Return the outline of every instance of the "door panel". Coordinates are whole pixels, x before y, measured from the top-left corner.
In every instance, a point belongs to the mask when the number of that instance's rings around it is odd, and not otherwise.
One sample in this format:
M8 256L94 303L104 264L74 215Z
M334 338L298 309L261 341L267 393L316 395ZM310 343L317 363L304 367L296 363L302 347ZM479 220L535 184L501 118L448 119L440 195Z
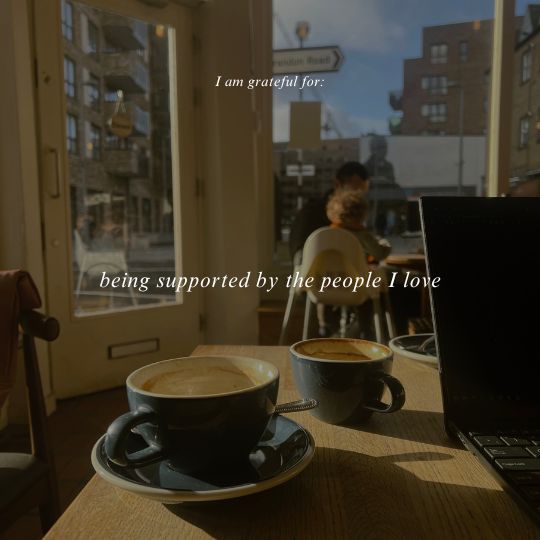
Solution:
M181 295L171 289L155 287L159 277L197 274L195 236L182 233L197 228L194 183L191 12L176 5L161 9L119 0L104 2L40 0L35 3L37 66L47 290L50 312L61 320L62 336L51 348L54 392L59 398L121 385L128 373L139 365L189 353L199 340L199 299L197 294Z

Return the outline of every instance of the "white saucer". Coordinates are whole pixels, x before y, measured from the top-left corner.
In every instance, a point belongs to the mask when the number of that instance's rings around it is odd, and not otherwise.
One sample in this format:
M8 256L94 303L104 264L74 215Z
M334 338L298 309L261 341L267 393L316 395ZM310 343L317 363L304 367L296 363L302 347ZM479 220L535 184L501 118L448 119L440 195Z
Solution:
M407 350L411 347L418 347L434 334L428 333L426 334L418 334L399 336L391 340L388 345L395 354L406 358L428 364L434 367L438 367L438 358L429 351L424 353L416 350Z
M271 421L264 435L244 465L232 467L212 473L189 475L171 469L166 460L140 468L133 469L117 466L107 459L104 449L104 435L94 445L91 457L93 467L104 480L117 487L146 498L168 504L203 502L230 499L261 492L282 484L295 477L306 468L314 456L315 444L312 436L305 428L288 418L276 414ZM140 436L133 433L129 436L128 451L136 451L146 445Z

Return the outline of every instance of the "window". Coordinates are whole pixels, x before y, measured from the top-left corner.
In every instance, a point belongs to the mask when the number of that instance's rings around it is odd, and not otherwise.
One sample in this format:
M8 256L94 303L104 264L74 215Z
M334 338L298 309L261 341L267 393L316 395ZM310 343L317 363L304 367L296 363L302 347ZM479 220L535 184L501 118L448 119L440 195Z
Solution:
M99 51L99 33L98 29L95 24L88 20L88 52L96 55Z
M85 85L85 104L95 109L99 109L100 105L100 79L96 76L94 74L90 73L87 78Z
M422 77L421 84L423 90L429 90L430 94L435 95L447 95L447 76L426 76Z
M460 41L459 46L459 58L460 62L467 62L468 60L468 41Z
M521 82L524 83L530 80L531 76L532 59L532 55L531 50L526 50L523 54L521 58Z
M86 122L87 139L86 144L86 157L90 159L99 160L101 157L101 128L93 124Z
M66 120L66 131L67 147L68 153L72 154L76 154L78 149L77 117L68 113Z
M519 131L519 147L522 148L528 145L529 131L529 115L520 118Z
M134 196L129 196L130 204L130 224L134 232L137 232L139 229L139 201L138 197Z
M132 142L129 138L119 137L111 133L106 133L106 145L107 149L112 150L128 150L132 148Z
M110 103L115 103L118 99L118 91L116 90L111 90L110 88L106 88L104 98L105 102Z
M73 42L73 7L71 3L65 0L62 0L61 11L62 29L62 33L65 39Z
M431 53L431 64L442 64L447 63L448 48L447 44L433 44L430 49Z
M151 232L152 222L152 213L151 200L148 198L142 198L142 224L143 232Z
M64 60L64 75L65 89L65 93L68 97L75 98L76 93L75 80L75 62L65 55Z
M447 119L447 105L444 103L439 103L437 104L426 104L422 105L421 112L422 116L428 119L430 123L445 122Z

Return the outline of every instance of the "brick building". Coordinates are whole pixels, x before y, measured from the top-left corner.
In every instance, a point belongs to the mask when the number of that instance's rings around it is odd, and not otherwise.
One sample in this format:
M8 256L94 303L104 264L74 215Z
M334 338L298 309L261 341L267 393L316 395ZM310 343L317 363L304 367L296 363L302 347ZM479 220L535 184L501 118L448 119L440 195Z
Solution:
M92 237L98 237L105 230L114 232L114 244L120 248L143 247L172 231L172 220L166 218L171 196L170 141L167 40L166 33L160 34L153 25L86 6L80 3L63 0L62 5L62 26L64 53L64 86L66 97L66 134L68 153L72 222L73 228L92 227L81 232L90 249ZM117 136L111 130L109 124L119 109L129 120L129 136ZM120 109L119 94L123 95L123 103Z
M528 6L518 31L514 59L514 73L512 103L512 135L511 158L511 175L514 180L522 180L540 177L540 51L540 4L533 4Z
M467 135L477 135L486 133L488 82L491 58L492 20L481 20L468 22L429 27L423 28L422 45L422 57L404 60L404 79L403 90L390 92L390 104L394 110L402 112L402 116L391 119L390 130L393 134L412 135L460 135L460 116L463 122L462 134ZM460 104L463 108L460 115Z

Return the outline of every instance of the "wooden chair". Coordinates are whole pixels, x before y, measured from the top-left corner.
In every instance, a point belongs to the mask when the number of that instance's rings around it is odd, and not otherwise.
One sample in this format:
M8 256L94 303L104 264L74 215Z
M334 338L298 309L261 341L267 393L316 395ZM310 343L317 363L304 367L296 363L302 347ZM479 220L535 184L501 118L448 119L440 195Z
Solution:
M23 345L30 423L32 454L12 453L0 453L0 534L8 528L20 517L35 507L39 507L42 530L44 535L60 515L58 491L52 450L48 433L47 419L34 338L52 341L56 339L59 333L59 325L57 320L35 311L22 312L19 322L23 333Z

